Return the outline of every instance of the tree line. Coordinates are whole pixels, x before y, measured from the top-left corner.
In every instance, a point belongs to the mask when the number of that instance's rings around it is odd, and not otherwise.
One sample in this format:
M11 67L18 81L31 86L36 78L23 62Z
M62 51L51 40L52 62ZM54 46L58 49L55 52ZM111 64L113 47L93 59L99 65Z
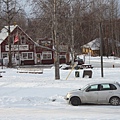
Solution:
M120 40L120 22L119 13L120 13L118 0L26 0L25 4L27 5L29 2L30 9L29 13L31 14L31 17L27 16L27 14L23 7L21 5L20 0L0 0L0 29L7 25L17 24L35 41L36 41L40 38L44 38L45 37L54 39L54 22L57 22L56 23L56 35L57 43L60 44L68 44L72 49L70 50L80 54L81 52L81 46L87 43L96 38L99 38L99 25L101 22L102 26L102 34L104 46L104 52L106 55L110 55L112 51L113 52L118 56L120 56L119 44ZM54 21L54 15L56 15L56 20ZM56 10L54 10L54 5L56 6Z
M119 13L120 13L118 0L56 0L56 11L57 37L59 44L67 43L74 51L80 54L81 52L81 46L87 43L96 38L99 38L99 28L100 22L102 25L102 32L104 51L103 51L105 55L110 55L113 51L116 56L120 56L119 46L118 44L120 41L120 18ZM53 29L54 1L52 0L32 0L32 9L34 17L35 18L29 19L28 24L30 35L33 35L34 32L34 38L36 38L36 40L40 37L52 37L53 33Z

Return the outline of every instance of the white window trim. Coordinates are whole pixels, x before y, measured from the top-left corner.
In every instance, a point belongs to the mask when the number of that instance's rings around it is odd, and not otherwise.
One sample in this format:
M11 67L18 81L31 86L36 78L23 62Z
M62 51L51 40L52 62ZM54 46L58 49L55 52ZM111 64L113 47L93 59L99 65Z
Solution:
M63 57L66 58L66 55L60 55L59 54L59 58L64 58L61 56L65 56Z
M22 52L21 55L21 60L33 60L33 52ZM28 53L32 53L32 58L30 59L28 59ZM26 53L27 54L27 58L25 59L23 58L23 54Z
M52 52L50 51L46 52L43 52L42 55L42 59L45 60L51 60L52 58ZM49 58L43 58L44 53L45 54L50 54L51 57Z
M8 58L8 53L7 52L3 52L2 54L2 58L3 58L3 54L7 54L6 58L7 56Z

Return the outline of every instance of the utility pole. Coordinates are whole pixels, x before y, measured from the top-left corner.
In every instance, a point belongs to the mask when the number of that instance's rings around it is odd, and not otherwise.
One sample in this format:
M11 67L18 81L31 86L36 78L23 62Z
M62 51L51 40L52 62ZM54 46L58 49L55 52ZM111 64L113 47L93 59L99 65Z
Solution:
M71 9L71 30L72 42L71 50L72 56L72 65L74 65L74 32L73 28L74 30L73 23L73 10L71 6L72 11Z
M57 5L56 0L54 0L54 9L53 22L53 30L54 34L53 32L54 40L55 54L54 58L55 57L54 61L55 67L55 80L61 79L60 78L59 65L59 42L57 38L57 23L56 10L56 3Z
M102 30L102 22L100 21L99 29L100 41L100 50L101 62L101 77L105 76L103 74L103 43Z

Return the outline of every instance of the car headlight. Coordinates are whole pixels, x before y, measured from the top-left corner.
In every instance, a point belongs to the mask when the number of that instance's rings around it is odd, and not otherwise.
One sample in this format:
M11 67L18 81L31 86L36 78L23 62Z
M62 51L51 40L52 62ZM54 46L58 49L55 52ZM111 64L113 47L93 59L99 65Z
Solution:
M66 100L70 100L69 99L71 95L70 93L67 93L65 97Z

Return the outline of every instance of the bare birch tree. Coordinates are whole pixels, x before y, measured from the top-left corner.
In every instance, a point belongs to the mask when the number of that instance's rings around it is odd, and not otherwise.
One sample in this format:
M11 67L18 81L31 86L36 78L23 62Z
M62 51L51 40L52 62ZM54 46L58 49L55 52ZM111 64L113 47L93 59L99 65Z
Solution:
M74 47L74 51L80 54L81 53L80 46L87 43L94 39L99 37L99 26L100 18L102 21L104 43L105 51L104 49L104 54L108 54L112 51L108 44L110 39L119 39L119 31L120 31L118 27L119 21L118 13L119 11L117 5L117 0L68 0L57 0L57 8L56 12L57 20L57 38L59 38L59 44L63 42L67 43L71 48L71 45L75 46ZM33 2L32 6L35 6L33 10L34 16L35 16L33 20L30 19L30 23L36 25L36 27L32 26L32 28L37 32L33 35L37 34L36 37L49 37L53 34L51 32L53 28L52 24L53 22L53 0L44 0L46 1L38 0L32 0ZM116 45L112 45L112 50L113 48L115 49L117 47L113 47ZM116 50L117 54L119 50L117 48ZM72 12L71 9L71 5L72 7ZM73 43L73 39L74 37L74 41Z
M1 0L1 6L0 13L1 11L0 18L3 22L4 20L3 24L8 26L7 30L8 32L8 38L9 52L8 54L9 58L8 67L12 67L12 58L11 47L10 32L10 25L13 24L13 20L16 15L20 9L20 8L16 0Z

